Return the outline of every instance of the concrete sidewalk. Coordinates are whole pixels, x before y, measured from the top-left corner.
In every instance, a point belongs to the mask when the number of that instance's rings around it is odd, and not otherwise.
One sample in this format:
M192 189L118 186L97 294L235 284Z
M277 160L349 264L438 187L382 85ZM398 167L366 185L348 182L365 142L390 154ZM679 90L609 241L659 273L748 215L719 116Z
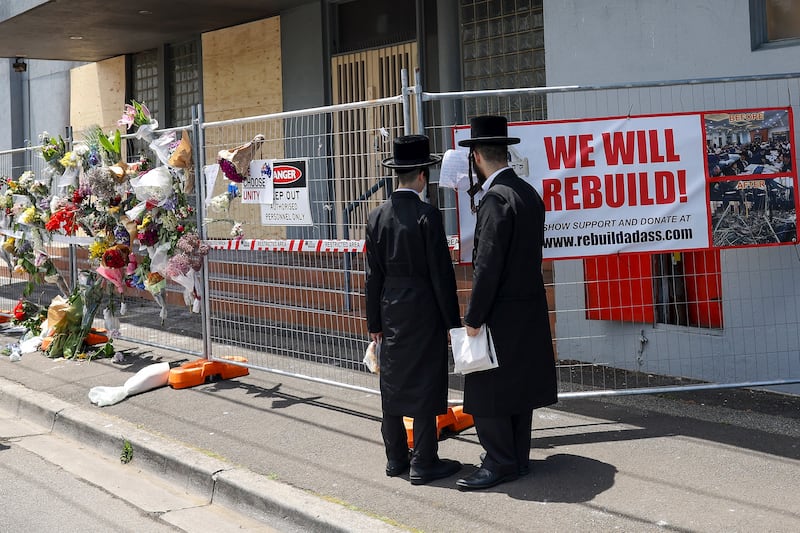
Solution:
M117 386L147 364L185 358L179 354L141 348L120 366L107 359L82 362L49 359L38 353L25 355L18 363L0 356L0 406L118 456L125 438L133 444L135 464L178 482L216 502L256 516L283 516L292 527L315 531L607 531L800 531L800 398L742 391L620 398L612 400L572 400L535 412L531 476L484 491L465 493L455 489L456 476L424 486L411 486L406 477L389 478L384 475L385 460L380 435L380 400L376 396L257 371L243 377L181 390L158 388L102 409L90 404L87 394L91 386ZM440 455L465 463L460 475L471 473L481 451L472 427L440 442ZM4 345L15 337L0 338Z

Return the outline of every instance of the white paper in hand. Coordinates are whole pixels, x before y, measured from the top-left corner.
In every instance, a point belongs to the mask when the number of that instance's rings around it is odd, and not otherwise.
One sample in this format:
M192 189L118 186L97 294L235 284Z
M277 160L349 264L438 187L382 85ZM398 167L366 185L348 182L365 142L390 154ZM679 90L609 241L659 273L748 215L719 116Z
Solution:
M453 371L463 374L493 369L499 367L493 341L488 327L484 324L480 329L478 335L471 337L467 335L465 327L450 329L450 335L455 367Z

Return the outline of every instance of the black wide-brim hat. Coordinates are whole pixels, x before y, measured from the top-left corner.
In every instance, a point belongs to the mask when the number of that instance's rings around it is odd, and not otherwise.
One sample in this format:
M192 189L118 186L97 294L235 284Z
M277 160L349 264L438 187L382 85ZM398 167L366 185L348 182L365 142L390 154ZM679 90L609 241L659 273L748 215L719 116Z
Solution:
M459 141L459 146L470 147L479 144L509 145L519 143L521 139L513 137L508 137L508 126L507 119L502 116L496 116L486 115L472 118L470 122L471 134L471 138Z
M430 155L430 149L429 138L424 135L409 135L395 138L393 144L393 157L387 158L381 162L384 167L395 169L411 169L433 165L441 162L441 156Z

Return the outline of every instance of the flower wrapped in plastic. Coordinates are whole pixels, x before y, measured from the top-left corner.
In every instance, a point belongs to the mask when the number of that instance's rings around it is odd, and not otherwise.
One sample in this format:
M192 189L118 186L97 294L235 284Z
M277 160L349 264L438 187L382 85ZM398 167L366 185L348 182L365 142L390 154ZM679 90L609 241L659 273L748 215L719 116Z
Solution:
M39 305L28 300L20 299L13 310L13 323L24 327L34 336L40 336L42 325L47 315L47 310Z
M148 145L151 150L155 153L162 165L169 165L170 155L171 148L175 141L175 132L167 132L169 133L164 133L159 136L154 138Z
M126 104L124 108L123 115L118 121L117 125L126 127L126 131L134 127L138 129L135 134L138 139L149 139L153 137L155 131L158 127L158 122L152 116L150 111L144 103L140 103L132 100L130 104Z
M238 183L246 181L249 176L249 172L250 162L256 158L256 152L260 151L265 139L264 135L258 134L250 141L246 143L228 150L223 150L219 151L217 161L225 177L231 181Z
M130 184L137 199L140 203L133 208L127 211L126 214L131 220L137 220L147 209L151 209L156 206L162 206L174 193L173 182L173 178L169 170L166 166L160 166L146 172L139 177L130 180Z
M55 172L63 174L64 168L59 161L66 153L66 144L64 140L60 135L56 138L51 136L45 131L40 135L39 139L41 148L40 149L42 155L46 162L54 168Z
M111 283L119 294L124 294L126 269L129 263L130 250L126 245L118 244L106 249L103 253L101 259L101 264L97 269L97 273L103 278Z
M184 302L194 312L199 312L200 291L199 288L200 282L198 270L194 269L191 258L185 253L181 252L171 257L168 262L166 271L167 277L182 286Z
M213 197L208 201L208 206L210 211L220 213L226 213L229 209L232 198L229 192L226 192Z
M158 272L150 272L144 281L145 289L153 295L154 299L159 305L161 309L160 316L162 324L167 315L165 295L167 279Z

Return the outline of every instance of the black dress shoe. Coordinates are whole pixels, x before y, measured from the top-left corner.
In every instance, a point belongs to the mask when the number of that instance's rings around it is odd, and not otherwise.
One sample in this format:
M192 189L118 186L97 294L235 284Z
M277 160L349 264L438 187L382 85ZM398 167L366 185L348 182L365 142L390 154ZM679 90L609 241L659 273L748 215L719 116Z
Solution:
M408 470L410 466L410 462L407 460L388 460L386 467L386 475L389 477L395 477L403 474Z
M410 473L409 477L411 484L416 485L426 484L432 481L448 477L458 472L461 468L461 463L457 461L446 459L437 459L432 465L420 466L412 464L410 468Z
M518 473L514 472L504 475L502 475L481 467L470 476L457 480L456 485L461 490L477 490L489 488L508 481L512 481L518 478Z
M528 460L525 465L521 466L519 466L518 471L519 478L527 475L530 473L529 462ZM480 456L480 460L482 464L485 460L486 452L481 452Z

